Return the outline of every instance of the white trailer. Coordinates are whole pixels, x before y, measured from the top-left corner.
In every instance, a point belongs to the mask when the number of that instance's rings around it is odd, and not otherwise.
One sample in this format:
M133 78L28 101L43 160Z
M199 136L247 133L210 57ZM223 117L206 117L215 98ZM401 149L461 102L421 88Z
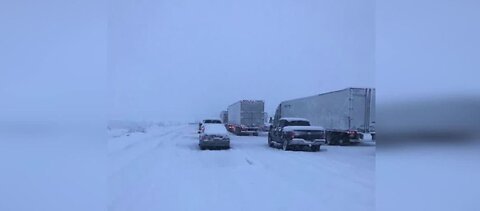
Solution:
M326 127L327 143L332 144L341 144L348 142L359 141L365 137L371 135L373 139L375 135L375 88L348 88L345 89L297 99L282 102L277 108L274 120L287 117L296 117L309 119L312 125Z
M259 129L264 126L264 101L258 100L241 100L229 106L227 110L228 116L228 123L227 128L232 132L238 135L249 134L258 135Z

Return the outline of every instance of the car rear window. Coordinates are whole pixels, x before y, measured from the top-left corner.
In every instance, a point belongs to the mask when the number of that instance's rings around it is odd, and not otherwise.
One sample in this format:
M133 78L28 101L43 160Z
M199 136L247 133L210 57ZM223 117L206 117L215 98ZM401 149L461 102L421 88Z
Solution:
M221 124L221 121L219 120L205 120L204 123L215 124Z
M310 126L310 123L307 121L290 121L286 123L286 126Z

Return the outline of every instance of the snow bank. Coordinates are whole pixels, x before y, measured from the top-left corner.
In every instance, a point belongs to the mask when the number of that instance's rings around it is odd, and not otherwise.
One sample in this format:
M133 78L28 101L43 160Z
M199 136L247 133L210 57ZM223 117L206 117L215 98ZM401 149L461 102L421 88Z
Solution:
M354 147L326 146L319 152L298 152L269 148L266 137L231 136L231 149L219 151L199 151L198 144L197 124L181 127L169 127L159 128L137 136L121 137L125 141L136 144L109 153L110 168L109 175L109 210L224 210L327 210L331 211L356 210L375 210L375 143L363 143ZM215 128L220 130L223 125L207 125L210 129ZM113 138L110 142L117 143Z

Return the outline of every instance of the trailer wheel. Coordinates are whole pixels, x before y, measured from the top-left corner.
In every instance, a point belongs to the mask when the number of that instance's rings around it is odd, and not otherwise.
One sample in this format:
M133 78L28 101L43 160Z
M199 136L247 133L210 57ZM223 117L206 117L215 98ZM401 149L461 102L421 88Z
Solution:
M237 127L236 126L234 130L235 132L234 133L238 136L242 135L241 134L241 130Z
M348 145L350 142L350 137L349 139L348 135L343 135L345 136L339 137L339 144L342 146Z
M282 145L282 149L285 151L287 151L289 148L288 144L288 140L284 140Z
M326 137L325 142L327 145L335 145L336 142L335 139L336 136L332 134L328 134Z

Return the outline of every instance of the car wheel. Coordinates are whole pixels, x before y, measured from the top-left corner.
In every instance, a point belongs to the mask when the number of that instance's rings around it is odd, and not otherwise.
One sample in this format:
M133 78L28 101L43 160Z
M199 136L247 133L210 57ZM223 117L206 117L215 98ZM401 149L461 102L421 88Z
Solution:
M267 143L268 141L268 146L271 147L273 147L273 143L270 136L268 136L268 140Z
M200 146L201 151L202 150L203 150L207 149L203 146Z
M283 142L282 149L285 151L287 151L289 147L288 144L288 140L284 140Z
M316 152L320 150L320 146L319 145L317 146L311 146L311 151Z
M258 133L255 133L252 135L257 136L258 136Z
M333 145L333 140L332 142L333 137L330 136L332 135L327 135L329 136L326 136L325 140L325 144L328 145Z

